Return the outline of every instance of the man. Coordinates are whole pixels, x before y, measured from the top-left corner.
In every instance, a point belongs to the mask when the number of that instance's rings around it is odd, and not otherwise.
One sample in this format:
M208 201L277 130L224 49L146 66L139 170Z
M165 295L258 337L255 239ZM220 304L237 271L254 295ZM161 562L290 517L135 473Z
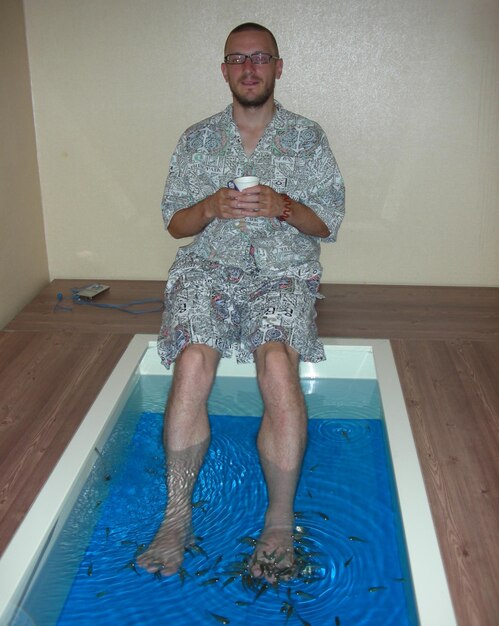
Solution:
M264 409L257 444L268 493L264 527L250 563L251 574L274 582L281 572L292 572L294 523L293 504L307 437L307 416L298 373L299 360L317 362L325 358L315 327L315 305L322 268L319 263L320 241L334 241L344 214L344 188L342 178L323 131L316 123L285 110L274 98L275 80L280 78L284 66L273 34L263 26L249 22L234 29L227 38L221 71L232 92L232 104L222 112L189 128L182 136L173 155L162 205L165 226L174 238L195 236L193 243L179 249L165 289L165 311L157 349L166 367L175 362L174 378L165 413L164 438L167 460L168 502L165 517L153 541L137 562L148 571L171 575L181 567L185 547L192 543L191 504L192 491L211 437L206 405L220 358L236 352L239 362L254 359ZM237 176L256 175L261 184L241 191L228 188L227 183Z

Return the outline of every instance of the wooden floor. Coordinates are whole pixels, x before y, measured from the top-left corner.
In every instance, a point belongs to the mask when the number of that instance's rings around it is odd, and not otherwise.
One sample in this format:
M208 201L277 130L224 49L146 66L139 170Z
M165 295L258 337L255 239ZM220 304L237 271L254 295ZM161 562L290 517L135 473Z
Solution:
M322 286L325 299L318 302L318 323L321 336L390 339L402 384L459 626L499 626L499 289L333 285ZM136 315L114 310L72 304L71 289L91 281L54 281L0 333L0 552L4 549L133 334L158 332L160 313ZM155 281L109 281L110 291L97 300L103 303L123 303L146 298L161 298L163 283ZM54 309L59 292L65 297L59 304L73 310Z

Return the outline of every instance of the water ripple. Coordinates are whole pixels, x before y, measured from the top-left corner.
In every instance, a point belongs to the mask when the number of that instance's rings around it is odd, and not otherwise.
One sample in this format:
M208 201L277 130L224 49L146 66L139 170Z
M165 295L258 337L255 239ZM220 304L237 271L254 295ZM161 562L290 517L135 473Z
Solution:
M300 577L280 584L276 591L258 580L249 585L245 565L253 550L250 538L256 539L261 531L266 503L266 491L254 444L260 420L249 418L213 418L212 442L194 492L193 523L201 550L187 555L181 573L162 580L135 567L136 554L150 541L161 521L166 502L161 434L162 417L150 415L138 426L128 460L107 479L97 472L96 485L86 490L62 537L89 536L82 540L83 552L75 563L73 539L64 539L59 546L55 573L78 571L60 621L60 626L78 625L105 626L116 622L140 626L173 623L179 626L222 623L227 618L231 625L278 624L334 624L336 616L341 624L410 626L405 610L404 567L399 560L396 530L393 525L393 504L384 461L380 459L383 430L378 420L310 420L310 439L296 498L296 546L302 563ZM62 592L59 583L51 586L52 574L46 577L45 595L54 605ZM94 519L89 531L85 529L80 512L86 508Z

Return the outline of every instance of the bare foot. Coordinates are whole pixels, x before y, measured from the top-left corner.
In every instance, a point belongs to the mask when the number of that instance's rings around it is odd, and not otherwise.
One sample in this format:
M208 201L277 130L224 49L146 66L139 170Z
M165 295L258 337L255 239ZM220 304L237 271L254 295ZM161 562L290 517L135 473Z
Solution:
M277 583L282 580L289 580L295 576L295 563L294 554L293 535L289 527L280 528L276 527L264 528L264 529L258 541L250 563L250 572L252 576L259 578L264 578L271 584Z
M179 571L183 562L185 550L194 543L192 528L192 509L191 498L196 479L209 443L209 437L200 443L185 449L174 451L167 448L167 481L168 503L163 521L153 540L146 550L137 559L137 564L151 573L157 573L163 576L170 576Z
M149 572L154 573L158 573L164 576L170 576L176 573L180 568L183 562L185 549L193 542L193 538L190 518L181 520L176 520L167 516L164 520L152 542L148 547L137 559L137 564Z

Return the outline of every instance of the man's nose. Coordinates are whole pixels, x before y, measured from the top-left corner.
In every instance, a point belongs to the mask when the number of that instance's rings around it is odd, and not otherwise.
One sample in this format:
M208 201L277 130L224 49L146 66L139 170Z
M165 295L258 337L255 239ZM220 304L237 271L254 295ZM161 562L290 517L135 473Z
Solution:
M244 61L243 66L247 66L245 65L249 64L249 66L253 68L255 64L252 62L251 57L247 56Z

